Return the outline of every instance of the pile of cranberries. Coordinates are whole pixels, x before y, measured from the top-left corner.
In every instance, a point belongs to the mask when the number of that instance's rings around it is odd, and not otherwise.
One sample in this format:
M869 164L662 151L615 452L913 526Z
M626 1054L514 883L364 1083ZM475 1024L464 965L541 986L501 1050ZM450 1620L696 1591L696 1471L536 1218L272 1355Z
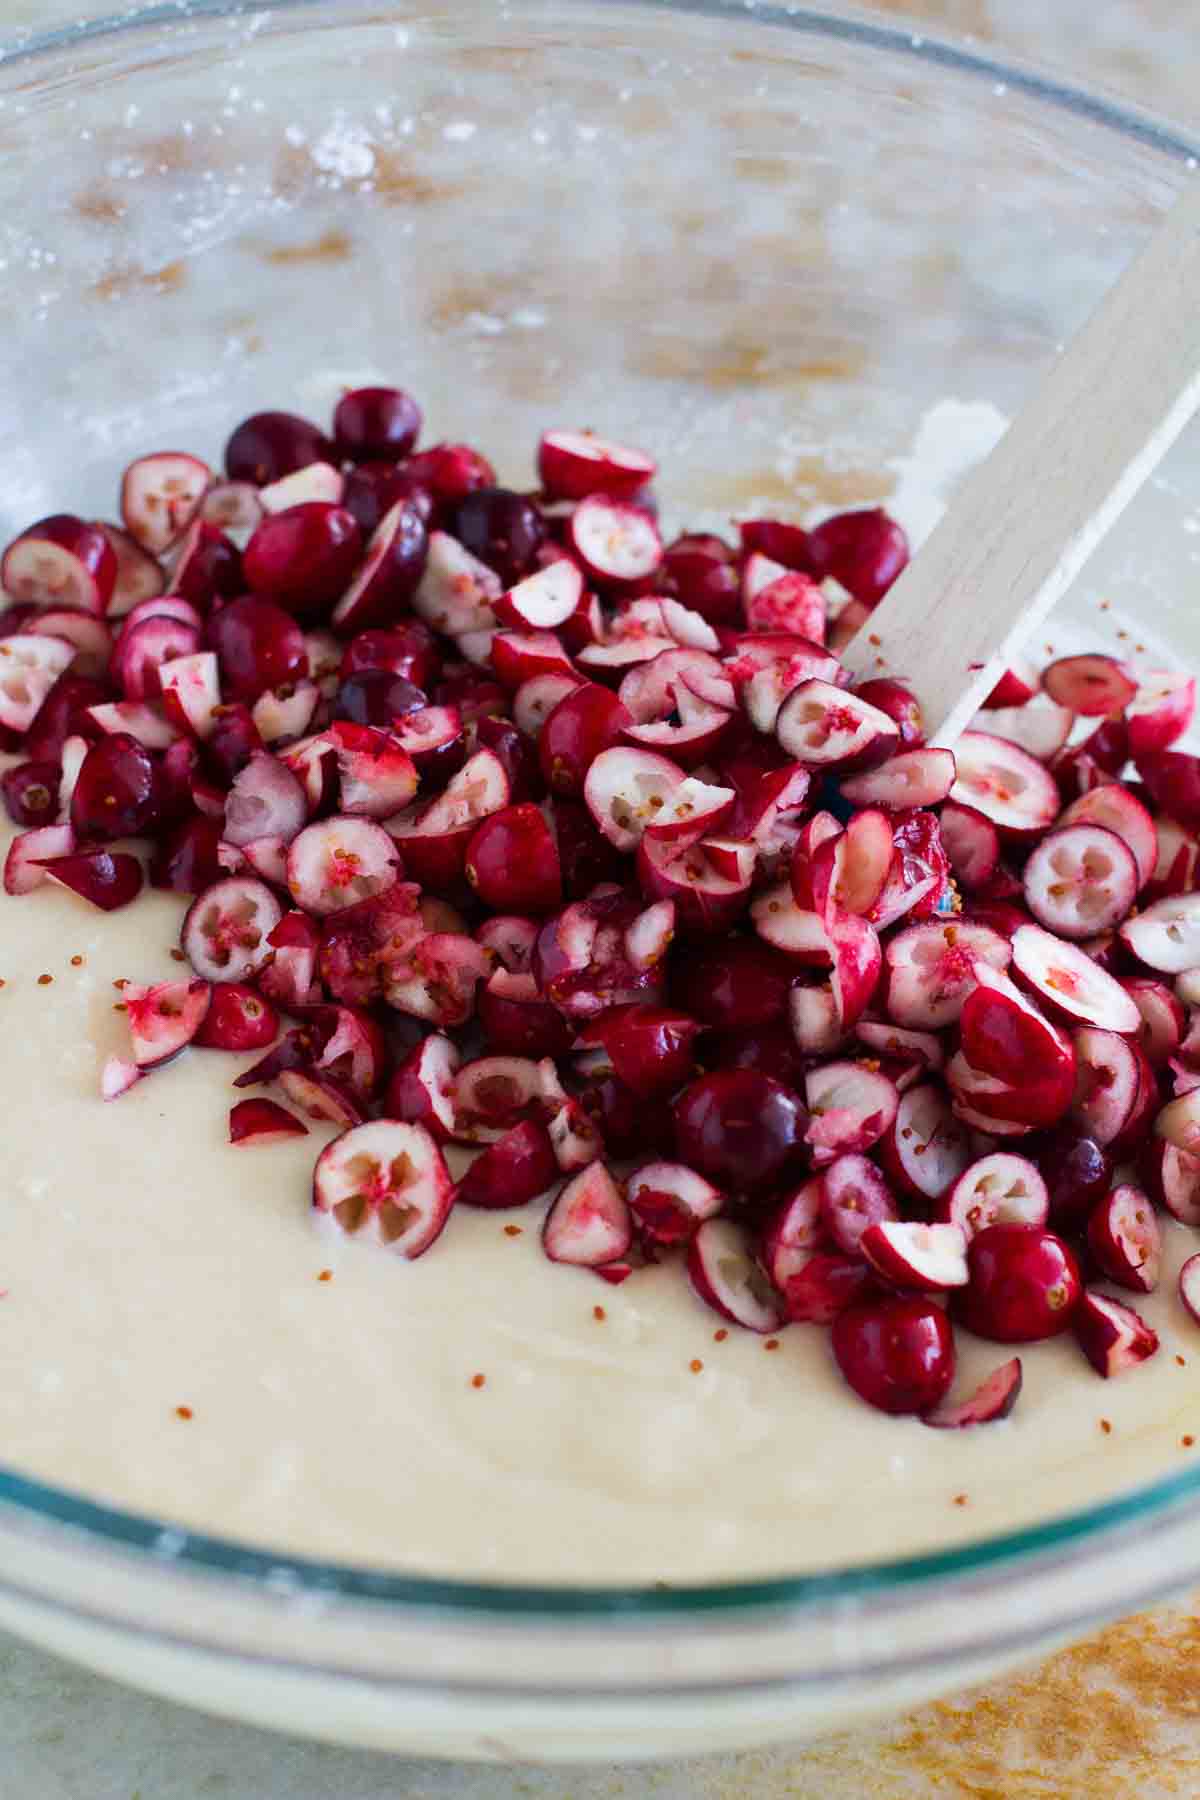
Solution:
M224 477L186 453L145 455L124 472L120 527L60 513L27 528L0 563L0 746L24 756L3 775L3 798L18 827L3 874L9 894L57 881L105 910L135 901L144 881L191 897L180 935L191 978L124 990L132 1052L102 1071L110 1100L189 1045L261 1055L234 1086L273 1086L295 1111L259 1093L232 1107L229 1137L240 1146L307 1133L299 1114L339 1127L315 1163L314 1203L340 1230L412 1259L431 1247L456 1204L503 1209L546 1198L545 1255L619 1283L645 1264L680 1259L698 1296L730 1322L767 1334L793 1321L830 1326L836 1364L862 1399L941 1427L977 1424L1010 1411L1022 1381L1015 1357L954 1405L955 1325L1006 1346L1069 1333L1105 1377L1155 1353L1158 1339L1128 1301L1159 1281L1162 1209L1200 1227L1200 759L1173 748L1193 717L1194 681L1087 654L1008 672L954 752L925 746L916 698L892 677L851 684L837 656L907 562L904 532L880 509L841 513L815 527L744 520L736 546L706 533L661 541L649 457L584 432L548 431L539 444L537 492L504 490L479 452L450 443L417 450L421 412L399 389L345 393L328 430L283 412L247 418L227 443ZM442 1153L450 1141L478 1152L456 1184ZM1200 1315L1200 1256L1182 1275L1183 1300Z

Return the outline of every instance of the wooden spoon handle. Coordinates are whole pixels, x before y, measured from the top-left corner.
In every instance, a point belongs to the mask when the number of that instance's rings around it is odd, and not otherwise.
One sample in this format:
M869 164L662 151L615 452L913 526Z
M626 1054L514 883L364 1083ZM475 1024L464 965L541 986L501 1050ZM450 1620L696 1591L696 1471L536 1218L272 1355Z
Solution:
M906 678L921 700L930 742L951 746L1003 670L1063 593L1200 405L1200 181L1193 181L1151 240L1054 365L986 461L972 471L935 531L847 649L842 659L857 679L888 673Z

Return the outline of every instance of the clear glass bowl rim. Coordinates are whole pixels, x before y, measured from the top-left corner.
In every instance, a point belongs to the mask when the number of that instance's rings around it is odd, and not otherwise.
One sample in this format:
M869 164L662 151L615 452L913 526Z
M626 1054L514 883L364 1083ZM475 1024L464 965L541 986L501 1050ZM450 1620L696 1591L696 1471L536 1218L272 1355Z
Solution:
M1200 1465L1100 1503L1012 1532L995 1534L954 1549L807 1575L684 1586L537 1586L429 1578L272 1552L225 1538L190 1532L163 1520L98 1504L78 1494L30 1479L0 1464L0 1507L35 1526L66 1528L114 1551L144 1555L163 1567L278 1589L283 1580L291 1593L496 1619L562 1621L638 1619L648 1624L680 1622L687 1616L782 1610L794 1614L948 1582L1001 1574L1007 1566L1083 1549L1090 1539L1200 1506ZM615 11L736 20L748 30L772 27L902 56L995 86L1075 116L1193 169L1200 160L1200 141L1172 123L1021 62L994 58L910 24L768 0L601 0ZM149 28L245 17L245 0L171 0L0 42L0 77L19 64L22 90L29 95L32 63L111 40L115 60L123 40ZM262 10L272 15L314 13L325 0L269 0ZM169 1562L164 1555L164 1541L173 1543Z

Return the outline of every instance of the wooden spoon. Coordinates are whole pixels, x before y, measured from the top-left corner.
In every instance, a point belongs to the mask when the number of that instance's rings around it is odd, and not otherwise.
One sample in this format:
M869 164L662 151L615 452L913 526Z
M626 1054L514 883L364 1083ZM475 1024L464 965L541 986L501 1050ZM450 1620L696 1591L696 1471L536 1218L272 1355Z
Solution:
M970 474L937 528L842 655L856 679L892 673L905 678L922 703L929 742L950 747L1030 633L1061 596L1200 405L1200 181L1193 181L1151 240L1058 360L988 458Z

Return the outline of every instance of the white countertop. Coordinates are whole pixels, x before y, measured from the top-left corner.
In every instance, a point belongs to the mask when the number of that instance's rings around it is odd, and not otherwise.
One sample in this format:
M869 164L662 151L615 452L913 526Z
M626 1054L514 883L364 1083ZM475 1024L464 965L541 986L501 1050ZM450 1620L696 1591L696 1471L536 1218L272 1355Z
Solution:
M932 1706L900 1720L803 1749L626 1770L514 1770L412 1762L311 1744L208 1718L118 1687L0 1635L0 1800L548 1800L917 1800L933 1794L981 1800L1145 1800L1200 1793L1200 1609L1183 1608L1117 1628L988 1693ZM1200 111L1200 43L1193 0L875 0L884 7L1050 62L1183 118ZM0 0L0 31L69 9L39 0Z

